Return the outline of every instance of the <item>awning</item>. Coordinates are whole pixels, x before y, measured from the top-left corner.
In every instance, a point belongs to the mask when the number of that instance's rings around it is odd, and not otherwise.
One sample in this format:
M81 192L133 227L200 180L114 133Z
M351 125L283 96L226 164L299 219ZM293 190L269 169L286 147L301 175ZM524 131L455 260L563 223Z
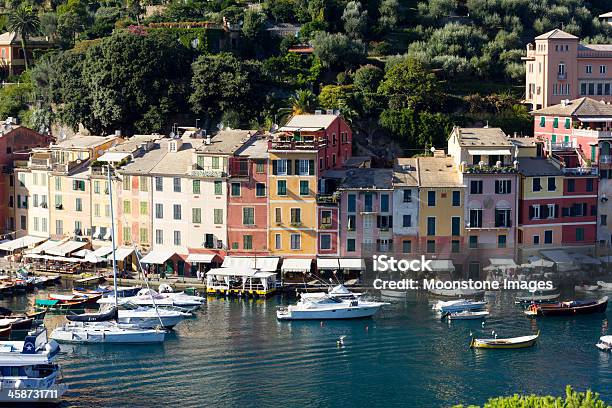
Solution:
M39 245L32 249L27 251L27 253L32 254L39 254L45 252L50 249L60 245L65 241L49 240L48 240Z
M513 259L509 258L489 258L491 265L496 267L511 268L515 268L518 266L517 265Z
M103 246L93 251L95 255L96 254L98 256L104 257L111 253L112 253L112 247L110 246Z
M39 243L47 240L49 238L41 237L37 237L28 235L23 237L8 241L0 244L0 250L8 251L11 252L19 249L28 247Z
M186 260L187 262L194 263L211 263L217 255L215 254L202 254L192 253L194 254L189 254Z
M454 271L454 265L452 261L450 260L432 260L430 264L432 271Z
M588 255L576 253L577 254L572 254L577 264L601 265L601 261Z
M163 264L170 258L176 254L172 251L162 250L153 250L139 260L141 263L150 264Z
M85 259L70 257L56 256L50 255L30 254L26 254L25 256L26 258L42 260L53 261L69 262L74 263L83 262L84 260Z
M317 268L320 269L338 269L340 268L339 264L339 260L336 258L317 258Z
M65 256L74 252L82 248L89 243L82 241L67 241L62 244L49 249L46 252L47 254L65 257Z
M581 122L607 122L612 121L612 117L587 117L589 116L584 117L578 116L577 119Z
M543 256L556 264L559 271L564 272L577 269L574 263L574 259L566 252L562 250L544 250L540 252Z
M351 270L365 270L365 262L363 259L359 258L341 258L340 257L339 262L340 269Z
M510 149L484 150L486 149L468 149L468 153L473 156L476 155L511 155L511 153Z
M284 259L281 268L281 272L310 272L312 263L312 259L308 258L304 259L296 258L291 258L287 259Z
M554 266L554 262L543 259L537 256L531 256L528 258L530 266L535 267L549 268L553 266Z
M97 161L106 162L119 162L125 159L126 158L131 156L131 154L130 153L122 152L107 152L100 156L97 160Z
M263 271L274 272L277 270L280 259L279 257L246 257L230 256L226 256L223 261L222 268L248 268L255 269Z
M134 248L132 247L120 247L115 249L115 257L117 261L123 261L123 260L134 252ZM112 262L113 259L112 250L111 248L111 253L106 256L107 259Z
M254 269L246 267L242 267L230 268L220 267L222 268L214 268L209 270L205 275L228 276L239 276L244 277L255 276L257 271Z

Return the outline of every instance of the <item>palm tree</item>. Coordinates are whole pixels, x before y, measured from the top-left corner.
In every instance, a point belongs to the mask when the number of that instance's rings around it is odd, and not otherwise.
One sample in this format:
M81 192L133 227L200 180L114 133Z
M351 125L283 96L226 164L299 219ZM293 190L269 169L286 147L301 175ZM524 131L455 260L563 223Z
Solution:
M281 122L283 122L290 116L298 115L311 112L315 109L317 101L317 96L310 90L306 89L296 91L293 95L288 98L286 107L279 109L278 113L281 118Z
M9 15L7 27L9 31L14 32L21 36L21 45L24 57L26 71L28 68L28 59L26 49L27 40L29 36L38 33L40 25L40 21L37 15L34 11L31 5L26 4L22 4L12 11Z

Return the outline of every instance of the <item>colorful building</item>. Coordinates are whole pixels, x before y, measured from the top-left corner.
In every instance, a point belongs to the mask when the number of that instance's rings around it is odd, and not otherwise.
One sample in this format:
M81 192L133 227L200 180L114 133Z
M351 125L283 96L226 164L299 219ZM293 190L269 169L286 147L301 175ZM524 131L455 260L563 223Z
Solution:
M24 51L21 42L21 35L14 32L6 32L0 35L0 69L5 69L8 75L17 75L21 73L25 70L25 64ZM52 45L45 37L28 37L26 48L27 58L30 65L34 62L34 50L44 50L49 49Z
M578 37L558 29L554 29L535 38L535 44L527 44L527 56L522 58L526 64L526 96L524 102L530 105L532 109L541 109L559 103L563 100L589 96L599 100L612 101L612 45L606 44L581 44Z
M403 255L418 252L419 212L419 182L417 158L398 158L395 162L393 176L393 198L392 202L393 214L393 240L395 244L394 253Z

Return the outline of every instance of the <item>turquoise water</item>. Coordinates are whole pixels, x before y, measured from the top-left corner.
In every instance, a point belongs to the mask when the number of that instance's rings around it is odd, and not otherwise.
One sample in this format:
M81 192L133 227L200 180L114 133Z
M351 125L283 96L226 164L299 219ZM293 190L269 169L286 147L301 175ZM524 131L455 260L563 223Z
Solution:
M573 318L544 318L536 321L525 317L513 303L514 293L501 293L490 299L491 315L483 329L480 322L440 322L431 311L431 299L421 295L403 303L390 305L374 319L330 322L277 322L274 307L288 302L281 298L264 301L231 300L212 298L196 313L198 317L181 323L162 346L86 346L62 345L61 360L64 378L70 389L62 407L143 407L175 405L179 407L270 407L277 406L352 407L383 406L444 407L459 403L481 404L489 397L514 393L563 394L565 385L570 384L579 389L591 388L601 393L606 402L612 405L612 354L599 352L594 346L601 334L612 333L608 326L611 313ZM524 335L541 330L541 337L537 347L521 350L469 350L469 331L479 336L488 336L494 329L500 337ZM24 297L0 302L17 308L24 306ZM55 316L46 321L49 328L62 322L63 317ZM340 336L346 336L344 347L338 347L336 343Z

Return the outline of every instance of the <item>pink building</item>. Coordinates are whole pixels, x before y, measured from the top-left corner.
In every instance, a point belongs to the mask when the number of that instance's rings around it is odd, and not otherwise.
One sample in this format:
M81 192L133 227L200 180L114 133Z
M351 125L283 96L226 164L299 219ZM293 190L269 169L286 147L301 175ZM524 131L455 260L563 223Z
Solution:
M566 99L575 99L582 96L590 96L599 100L612 101L612 45L590 44L579 44L579 38L556 28L535 38L535 44L527 44L527 56L522 58L526 63L526 78L525 103L529 104L532 109L541 109L561 102Z

